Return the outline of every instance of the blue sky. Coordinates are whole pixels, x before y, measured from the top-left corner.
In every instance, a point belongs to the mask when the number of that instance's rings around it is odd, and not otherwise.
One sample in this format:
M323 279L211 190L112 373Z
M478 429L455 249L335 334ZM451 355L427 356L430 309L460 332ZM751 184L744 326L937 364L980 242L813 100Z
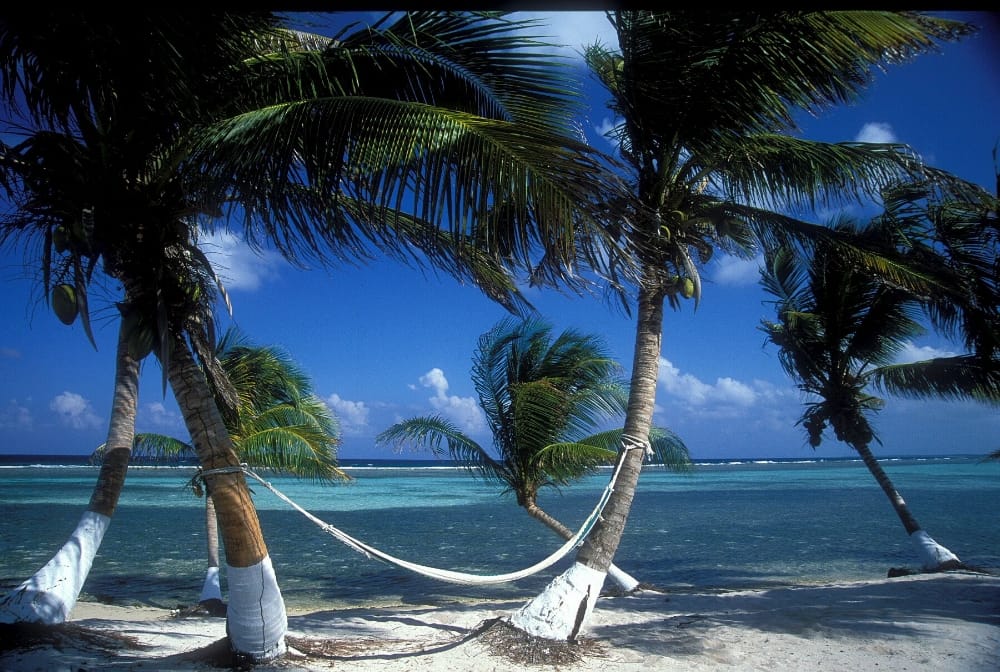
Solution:
M254 256L237 237L218 235L205 244L232 296L235 324L256 343L281 346L311 375L316 391L336 414L342 424L341 458L429 458L425 453L397 454L374 445L373 437L398 419L441 412L487 446L490 442L469 375L471 359L478 337L507 314L470 286L461 286L447 276L417 271L386 261L325 271L295 269L273 254ZM655 423L680 433L695 459L850 456L851 450L830 436L816 452L809 448L795 423L802 411L801 398L757 328L760 319L772 317L754 264L720 257L704 268L704 298L698 310L666 311ZM39 299L40 287L25 274L20 249L0 252L0 453L86 454L105 439L110 408L116 327L109 304L98 305L94 318L98 350L89 345L79 325L64 327ZM909 144L931 164L994 189L993 147L1000 139L1000 14L950 14L980 24L982 32L879 75L860 103L801 121L803 136L822 141L895 141ZM986 453L1000 447L1000 412L972 403L920 402L891 398L874 423L884 445L873 447L878 455ZM568 327L599 335L627 373L631 365L635 321L595 298L563 296L551 290L529 291L529 298L557 332ZM151 358L143 367L137 430L186 435L171 393L162 394L159 365ZM554 41L578 48L597 39L614 44L603 13L561 12L545 15ZM611 122L604 95L581 67L590 107L583 124L593 145L612 151L600 134ZM913 342L910 355L914 360L958 347L930 333ZM98 295L114 299L110 286Z

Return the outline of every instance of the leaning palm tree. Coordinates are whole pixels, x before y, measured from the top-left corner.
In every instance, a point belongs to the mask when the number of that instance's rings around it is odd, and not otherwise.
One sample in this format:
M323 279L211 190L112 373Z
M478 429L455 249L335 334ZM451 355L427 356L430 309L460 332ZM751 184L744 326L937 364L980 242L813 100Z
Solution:
M235 412L224 416L239 458L251 468L269 470L326 483L350 480L350 476L337 466L336 448L340 441L336 418L324 402L313 393L310 379L285 352L275 347L254 346L231 328L223 335L217 347L219 363L238 399ZM195 493L205 497L205 514L208 566L199 601L200 606L212 613L225 613L221 591L218 534L214 502L210 491L204 492L200 477L196 475L190 483ZM155 463L196 457L196 450L190 443L168 435L144 433L136 435L132 455L132 462ZM106 444L97 448L90 459L102 464L107 455ZM219 407L228 407L228 400L218 399Z
M414 417L395 424L378 435L376 441L402 447L409 444L430 449L437 454L447 453L471 472L514 493L517 502L528 514L567 540L573 537L572 531L538 506L537 497L542 488L565 486L614 461L622 430L593 433L603 424L626 411L627 389L617 377L619 365L606 354L599 338L568 329L553 339L551 326L533 317L521 321L503 320L481 336L473 358L472 377L493 438L492 450L480 444L441 416ZM650 444L661 462L668 467L681 470L691 466L686 447L678 437L666 429L654 428L650 433ZM608 571L623 592L634 592L641 583L612 564Z
M619 122L610 135L618 144L630 187L629 195L610 199L610 204L620 215L620 234L642 270L632 296L621 300L635 307L637 324L625 434L645 438L651 428L661 350L665 302L677 310L690 297L697 308L702 292L698 268L718 250L750 257L762 243L773 245L784 237L824 235L822 229L784 214L797 208L874 194L885 181L909 174L918 167L904 147L851 143L833 144L814 142L791 136L796 112L818 112L830 105L850 101L869 82L873 68L901 62L970 32L971 25L908 12L846 11L725 12L620 10L607 13L618 37L617 48L596 44L586 49L586 60L611 97L609 106ZM625 444L619 458L621 470L603 515L586 538L571 567L513 615L511 623L526 633L556 640L569 640L586 624L623 534L643 461L643 447Z
M0 623L15 623L28 612L44 622L57 623L65 621L78 598L118 503L130 456L138 398L139 362L130 352L125 331L119 329L111 417L105 444L108 448L89 502L69 538L41 568L7 595L0 604Z
M891 503L916 549L924 571L938 571L963 567L958 557L931 537L918 522L870 449L873 442L879 442L869 418L884 407L885 401L871 392L873 388L886 387L916 398L973 398L1000 403L1000 368L995 360L984 365L977 356L958 356L901 364L894 361L908 340L925 331L919 320L922 298L859 269L831 245L817 245L809 255L785 247L769 254L762 275L764 289L775 298L778 321L763 321L761 327L770 342L779 348L780 363L807 396L805 411L800 421L813 448L820 446L825 428L830 427L837 439L850 445L861 458ZM835 227L882 244L886 234L878 228L858 233L855 223L841 219Z
M539 43L520 32L535 25L490 14L414 12L328 37L289 31L271 14L214 12L126 15L82 12L7 13L0 18L0 63L5 112L17 117L27 139L0 147L0 183L13 203L0 242L23 238L41 264L46 296L50 292L50 263L65 266L75 315L89 332L89 282L100 270L123 288L121 307L128 344L141 358L154 352L176 397L215 501L230 572L229 636L234 652L260 661L282 655L287 625L283 601L239 462L212 392L222 384L205 378L213 366L211 315L214 273L197 246L198 230L216 227L227 213L253 246L273 246L293 262L329 264L386 255L417 266L432 265L479 287L509 308L519 306L513 280L494 258L520 263L542 250L537 279L567 277L566 260L597 265L610 256L576 242L607 240L589 209L602 172L590 149L570 137L571 92ZM53 623L65 619L76 597L55 596L59 575L3 602L4 619ZM476 222L486 212L509 230L485 232ZM119 445L126 463L132 437Z

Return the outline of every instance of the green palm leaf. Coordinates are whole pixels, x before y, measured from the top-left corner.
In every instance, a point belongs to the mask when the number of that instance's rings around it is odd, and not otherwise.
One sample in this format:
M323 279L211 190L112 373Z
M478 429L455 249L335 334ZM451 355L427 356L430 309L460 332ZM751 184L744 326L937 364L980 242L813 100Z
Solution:
M951 400L973 399L980 402L995 405L1000 404L1000 370L995 363L985 362L980 356L964 355L965 356L944 357L904 364L882 366L872 371L868 377L876 388L898 396L919 399L937 398Z
M440 416L428 416L412 418L396 423L379 434L376 438L376 443L394 445L397 451L408 445L412 445L431 450L434 454L440 456L448 454L472 473L496 482L507 483L511 477L507 467L493 458L485 449L461 431L455 424Z

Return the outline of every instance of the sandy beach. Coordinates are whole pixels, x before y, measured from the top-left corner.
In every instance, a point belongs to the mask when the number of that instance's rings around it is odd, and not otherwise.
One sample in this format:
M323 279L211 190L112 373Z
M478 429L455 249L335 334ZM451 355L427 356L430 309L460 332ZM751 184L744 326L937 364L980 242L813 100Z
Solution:
M575 670L581 672L671 670L694 672L760 670L842 670L986 672L1000 671L1000 576L954 572L901 577L877 581L725 592L645 592L629 597L603 597L576 645L564 645L560 662L517 663L503 654L514 648L491 643L504 624L494 621L514 611L522 601L498 601L323 610L289 614L289 656L254 670L316 670L478 672L533 670ZM0 657L3 672L110 670L212 670L209 651L226 651L224 618L192 617L161 609L80 602L57 642L4 644Z

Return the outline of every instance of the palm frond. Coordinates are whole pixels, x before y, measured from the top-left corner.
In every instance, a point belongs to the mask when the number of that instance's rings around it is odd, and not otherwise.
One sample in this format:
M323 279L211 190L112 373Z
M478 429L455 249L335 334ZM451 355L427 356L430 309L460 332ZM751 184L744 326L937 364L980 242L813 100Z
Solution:
M600 269L607 265L606 254L617 246L600 224L605 215L595 196L614 182L591 147L565 137L517 125L417 103L354 97L286 104L249 113L212 125L193 143L192 166L197 166L200 181L210 193L227 194L244 205L252 240L267 240L290 259L302 254L322 261L325 254L346 244L349 255L364 251L369 227L385 236L384 245L400 245L378 222L393 222L399 212L473 239L487 251L499 252L500 244L475 224L495 204L502 204L517 236L504 238L502 249L510 263L524 266L537 255L545 254L574 263L580 258ZM343 198L365 204L365 212L345 212ZM307 183L312 187L305 200L302 185Z
M135 435L129 462L136 464L172 464L182 460L192 459L196 457L194 446L170 436L152 433L139 433ZM99 463L103 462L106 444L101 444L91 455L89 459L91 463Z
M559 442L548 445L534 453L532 457L532 467L544 475L555 485L566 485L596 471L601 466L613 464L618 452L584 442Z
M254 467L321 481L350 480L350 476L336 465L336 453L324 433L315 431L315 425L285 425L262 428L246 436L239 437L239 453L241 460Z
M679 435L666 428L653 426L649 434L649 443L654 455L652 459L668 469L682 473L690 473L694 468L686 445ZM580 440L581 443L593 446L605 451L616 452L622 447L623 429L612 429L592 435Z
M502 17L494 13L417 11L403 14L383 28L370 29L364 28L342 38L336 48L328 50L328 55L343 52L350 54L352 68L365 95L373 95L387 80L401 79L398 73L408 73L407 82L412 88L412 99L454 109L465 109L478 115L539 127L567 129L579 95L564 72L572 63L552 54L550 41L540 34L547 29L539 20ZM386 77L387 70L397 77Z
M1000 405L1000 369L995 362L985 361L980 357L969 355L961 355L879 367L869 372L868 377L876 388L897 396L918 399L972 400L990 405Z
M848 142L840 143L819 142L776 133L758 133L739 138L726 149L709 156L718 157L719 163L714 168L713 176L722 192L749 203L766 204L772 210L808 208L812 210L818 207L853 201L864 202L877 196L885 184L918 175L923 165L919 158L907 145ZM766 171L759 170L762 163L768 167Z
M794 128L793 110L803 110L815 113L833 105L852 102L877 70L938 49L941 42L956 40L976 30L970 24L929 17L910 12L869 11L735 12L709 12L694 10L656 11L616 11L621 53L625 62L625 77L619 82L618 104L629 109L632 115L645 114L642 133L663 138L677 137L695 153L709 152L717 142L757 132Z
M396 423L377 435L375 443L392 445L397 452L407 447L429 449L439 457L446 454L474 474L489 480L504 483L510 483L509 470L501 463L493 459L486 449L462 432L455 424L440 416L427 416L409 419Z

